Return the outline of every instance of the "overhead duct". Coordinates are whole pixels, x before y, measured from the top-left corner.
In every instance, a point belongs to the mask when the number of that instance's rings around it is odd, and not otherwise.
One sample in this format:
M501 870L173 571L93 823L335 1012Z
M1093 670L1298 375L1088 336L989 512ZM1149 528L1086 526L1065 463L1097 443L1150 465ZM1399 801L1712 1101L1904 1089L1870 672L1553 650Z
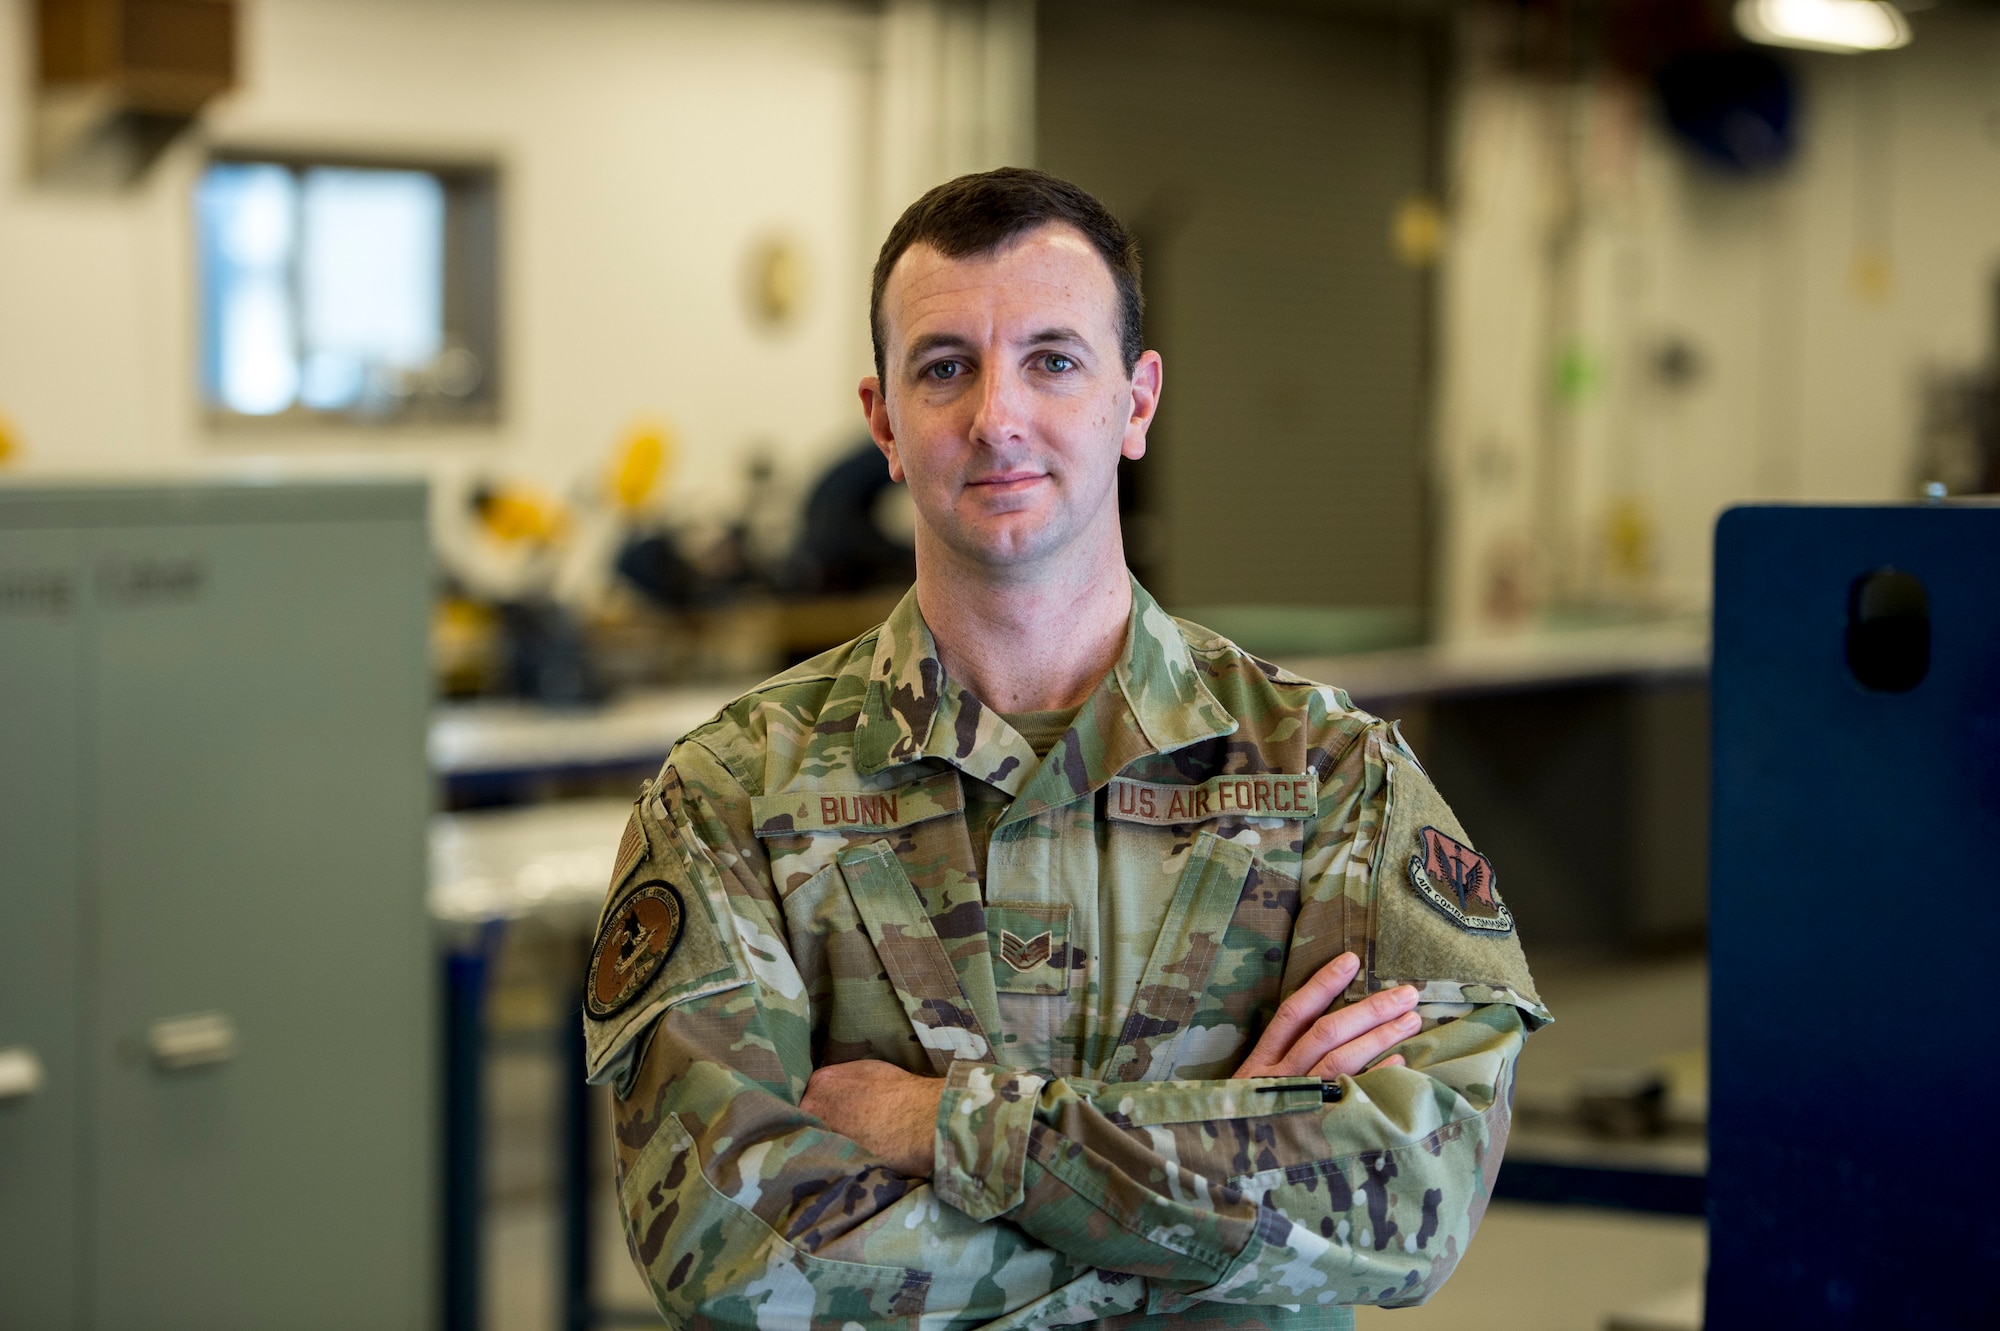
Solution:
M38 178L85 185L124 185L139 179L170 143L192 125L208 101L235 85L238 10L235 0L38 0L34 159Z

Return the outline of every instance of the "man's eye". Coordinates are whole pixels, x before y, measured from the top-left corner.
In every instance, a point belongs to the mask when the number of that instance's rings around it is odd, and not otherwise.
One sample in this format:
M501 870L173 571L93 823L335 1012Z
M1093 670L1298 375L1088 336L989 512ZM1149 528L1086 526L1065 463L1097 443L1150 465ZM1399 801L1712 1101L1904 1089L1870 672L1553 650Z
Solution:
M1060 353L1048 353L1043 358L1044 369L1050 372L1057 373L1067 372L1074 367L1074 361L1069 357Z
M935 380L946 381L957 377L962 367L956 362L947 360L933 364L926 369L926 374Z

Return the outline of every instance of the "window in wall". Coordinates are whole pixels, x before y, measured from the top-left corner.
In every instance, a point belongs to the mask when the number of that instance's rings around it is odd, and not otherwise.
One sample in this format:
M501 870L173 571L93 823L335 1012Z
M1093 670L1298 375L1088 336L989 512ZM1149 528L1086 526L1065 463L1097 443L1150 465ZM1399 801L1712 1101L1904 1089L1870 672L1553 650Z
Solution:
M498 403L495 173L489 168L396 166L255 156L220 156L208 164L195 191L202 323L200 372L205 401L217 416L337 419L384 422L491 418Z

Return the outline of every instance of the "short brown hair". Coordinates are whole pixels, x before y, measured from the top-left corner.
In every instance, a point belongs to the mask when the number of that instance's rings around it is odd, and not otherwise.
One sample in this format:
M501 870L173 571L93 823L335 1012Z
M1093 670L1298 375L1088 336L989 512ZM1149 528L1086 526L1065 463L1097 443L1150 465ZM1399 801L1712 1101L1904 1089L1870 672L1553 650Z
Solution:
M951 259L992 254L1023 233L1050 222L1070 225L1083 234L1106 262L1118 294L1120 350L1128 377L1143 350L1141 264L1137 242L1123 224L1096 198L1074 184L1034 169L1009 167L959 177L931 189L905 211L892 228L874 265L871 289L870 323L876 374L886 385L882 303L887 280L898 259L912 246L925 243Z

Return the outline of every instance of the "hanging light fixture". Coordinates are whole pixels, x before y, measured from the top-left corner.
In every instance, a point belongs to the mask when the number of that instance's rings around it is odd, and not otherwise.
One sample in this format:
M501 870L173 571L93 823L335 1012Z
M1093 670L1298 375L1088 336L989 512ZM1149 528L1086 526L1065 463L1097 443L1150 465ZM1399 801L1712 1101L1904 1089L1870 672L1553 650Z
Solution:
M1897 8L1880 0L1739 0L1733 13L1737 29L1747 38L1758 43L1818 51L1846 53L1895 49L1908 44L1912 35L1907 21Z

